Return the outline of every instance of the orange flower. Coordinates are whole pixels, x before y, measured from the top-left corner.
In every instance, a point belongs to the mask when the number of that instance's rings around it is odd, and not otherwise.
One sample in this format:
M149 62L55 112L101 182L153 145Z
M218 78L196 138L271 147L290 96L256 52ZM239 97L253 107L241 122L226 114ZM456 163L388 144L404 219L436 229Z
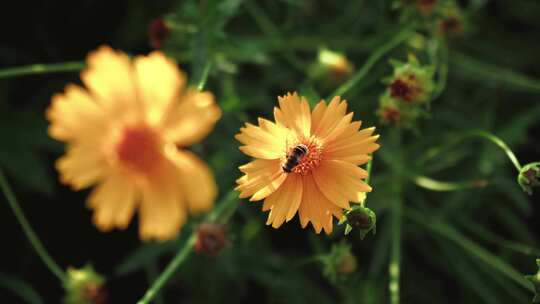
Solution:
M89 54L87 60L88 68L80 74L86 88L71 84L66 87L65 93L54 96L46 117L50 122L49 133L51 137L67 143L67 153L56 162L61 181L78 190L98 184L88 199L88 206L94 210L93 221L100 230L107 231L116 228L123 229L127 227L135 211L139 210L139 231L142 239L166 240L174 237L186 219L188 211L196 213L211 209L217 190L213 175L207 165L191 152L177 148L190 145L203 139L211 130L221 114L211 93L186 89L186 77L171 60L167 59L161 52L154 52L147 56L138 56L132 61L124 54L105 46Z
M341 218L343 209L350 209L349 202L361 202L365 197L365 192L370 192L372 188L362 181L368 175L367 171L357 166L367 163L371 158L368 154L378 149L379 145L375 143L379 135L372 135L375 129L371 128L359 130L361 122L352 122L353 113L346 114L347 103L336 96L328 105L323 101L319 102L312 112L305 98L290 93L279 98L279 108L274 108L275 123L259 117L259 127L248 123L236 137L243 144L240 148L244 153L255 158L255 160L239 168L245 175L237 180L240 198L251 197L250 201L264 200L263 211L270 211L267 224L277 229L286 221L291 220L298 211L302 227L306 227L310 221L318 234L323 228L328 235L332 232L333 216Z

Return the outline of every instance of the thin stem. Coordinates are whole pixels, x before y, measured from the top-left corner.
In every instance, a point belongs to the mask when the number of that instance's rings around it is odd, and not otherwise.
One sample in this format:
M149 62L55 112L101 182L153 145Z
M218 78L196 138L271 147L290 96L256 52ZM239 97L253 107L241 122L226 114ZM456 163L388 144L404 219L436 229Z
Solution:
M51 257L41 242L26 218L13 192L2 171L0 169L0 187L8 203L20 224L21 225L26 236L36 252L48 269L62 282L66 281L67 277L65 273Z
M198 83L197 88L198 91L202 91L203 90L205 86L212 66L212 63L209 59L206 63L202 72L201 78Z
M389 281L390 303L393 304L400 304L400 281L401 249L401 241L402 237L401 233L402 223L402 206L400 185L397 184L392 206L391 231L391 253L389 267Z
M415 184L423 188L434 191L452 191L468 189L473 188L478 188L485 187L488 183L484 180L478 180L463 182L444 182L440 181L424 176L417 175L412 178Z
M482 130L469 132L459 137L446 145L440 147L436 147L428 150L423 156L419 158L418 163L420 165L424 164L431 159L435 157L447 149L469 138L479 137L487 139L502 149L510 160L519 173L521 171L522 167L515 155L505 142L493 134Z
M144 296L141 300L136 303L141 304L145 304L149 303L155 297L159 291L164 285L172 276L176 271L179 266L184 262L191 252L196 240L196 234L192 234L184 246L177 254L162 273L155 281L152 286L148 289Z
M158 272L158 268L155 262L151 261L152 262L148 262L145 266L145 269L147 276L148 283L152 282L156 280L159 274ZM160 292L157 292L154 300L155 304L163 304L163 301L162 296Z
M445 44L441 42L438 48L439 48L440 60L438 60L438 80L435 88L433 93L432 100L437 99L442 93L446 87L448 71L448 50Z
M371 158L367 165L367 167L366 169L368 174L365 180L365 182L368 186L369 184L371 175L373 159L373 154L370 154ZM360 206L364 208L367 202L367 193L364 200L360 202Z
M360 70L355 74L347 81L335 90L328 98L329 99L335 96L341 96L347 92L362 80L380 58L399 45L413 34L413 31L409 28L400 31L391 39L386 43L378 47L371 55L366 61Z
M0 70L0 79L5 78L21 76L28 75L40 74L51 73L59 73L79 71L85 67L85 62L63 62L65 63L41 64L34 64L32 65L8 68Z
M191 252L197 239L197 232L194 231L185 244L165 269L154 282L150 288L146 292L144 296L136 304L146 304L151 302L164 285L172 276L187 258ZM215 208L213 212L209 214L206 218L207 221L218 222L224 222L223 219L228 220L237 209L239 201L237 198L235 190L231 190L223 199L221 203Z

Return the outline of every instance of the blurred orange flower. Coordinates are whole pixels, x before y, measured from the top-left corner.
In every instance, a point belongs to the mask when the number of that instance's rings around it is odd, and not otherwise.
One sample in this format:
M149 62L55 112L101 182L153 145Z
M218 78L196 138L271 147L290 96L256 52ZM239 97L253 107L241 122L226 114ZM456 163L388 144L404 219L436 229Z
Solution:
M250 201L264 200L263 211L270 211L267 224L277 229L286 221L291 220L298 211L302 228L311 222L316 232L320 233L323 228L328 235L333 231L333 216L340 219L343 209L350 209L349 202L361 202L365 197L365 192L370 192L372 188L361 180L368 176L367 171L357 166L367 163L371 158L368 154L378 149L379 145L375 143L379 136L373 135L375 128L360 129L360 121L352 122L353 113L347 113L347 103L336 96L328 105L323 101L319 102L312 112L305 98L290 93L279 98L279 108L274 108L275 123L259 117L258 126L247 123L235 137L244 145L239 150L257 159L239 168L245 175L237 180L241 198L251 197Z
M197 213L211 209L218 190L213 175L209 167L193 153L178 148L193 144L207 136L221 115L221 111L215 103L212 93L191 90L186 87L186 76L179 70L174 62L168 59L160 52L154 52L147 56L137 56L132 62L126 54L104 46L88 55L87 62L88 68L80 74L86 88L71 84L67 86L64 93L53 96L51 105L46 114L50 122L49 133L51 137L67 143L67 152L56 164L62 182L78 190L98 184L88 199L88 206L94 210L93 221L100 230L107 231L116 228L125 229L136 211L139 210L139 232L142 239L166 240L175 237L186 220L187 212Z

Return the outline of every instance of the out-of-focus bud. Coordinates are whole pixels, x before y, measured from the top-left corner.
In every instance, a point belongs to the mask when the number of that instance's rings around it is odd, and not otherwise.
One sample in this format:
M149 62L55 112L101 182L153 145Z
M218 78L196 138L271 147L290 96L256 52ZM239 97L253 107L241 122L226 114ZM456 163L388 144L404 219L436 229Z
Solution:
M410 103L423 103L428 101L432 94L435 86L433 80L433 78L435 71L434 67L421 65L414 55L410 55L407 62L391 61L394 68L393 76L388 81L388 89L389 93L392 98Z
M464 32L465 27L464 24L464 18L461 10L457 4L453 1L449 1L442 5L438 6L437 13L438 17L436 20L436 33L440 36L447 37L451 38L461 36Z
M421 12L425 15L428 15L432 13L438 1L436 0L417 0L417 6L420 11Z
M309 72L311 77L324 82L328 85L334 85L340 83L352 73L353 69L352 65L344 54L324 48L319 50L317 61L311 66Z
M350 245L344 242L333 244L331 249L329 253L321 257L321 261L323 264L323 274L331 280L331 281L336 282L340 278L342 278L355 272L357 268L357 262L356 258L352 252Z
M69 304L103 304L107 303L107 292L105 288L105 281L104 277L95 272L92 267L93 266L88 265L83 268L79 269L71 267L67 269L67 275L68 277L64 285L66 293L64 299L64 303Z
M540 303L540 259L537 259L536 262L539 269L536 274L532 275L528 275L524 277L531 282L533 286L535 295L534 293L533 303Z
M162 18L158 18L151 22L149 26L149 30L148 35L149 35L150 45L155 49L161 49L165 44L170 35L171 30L169 25Z
M519 184L522 188L527 194L532 195L533 191L532 187L536 187L540 186L540 162L533 162L523 166L519 173L517 180Z
M416 50L420 50L421 51L426 49L428 44L428 42L425 36L421 34L417 33L407 40L407 45Z
M407 129L415 127L416 121L424 112L422 108L415 104L411 104L400 101L390 96L389 92L387 92L381 96L379 100L379 107L376 113L382 124L389 125L400 128Z
M230 245L230 242L227 236L227 228L225 225L214 223L202 223L197 229L197 239L195 245L195 251L199 253L204 253L210 256L217 256L221 251L221 250Z

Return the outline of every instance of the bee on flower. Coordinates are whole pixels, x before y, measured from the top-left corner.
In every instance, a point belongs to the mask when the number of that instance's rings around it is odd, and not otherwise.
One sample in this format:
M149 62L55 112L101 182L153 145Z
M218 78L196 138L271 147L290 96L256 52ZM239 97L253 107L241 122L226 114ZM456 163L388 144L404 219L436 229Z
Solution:
M200 141L210 132L221 114L212 94L186 88L186 76L177 67L175 63L158 51L146 56L138 56L132 60L125 54L105 46L89 54L86 69L80 74L85 87L69 84L63 93L53 96L51 105L46 114L50 122L49 133L51 137L67 143L67 153L56 162L61 182L78 190L97 185L88 199L88 206L94 210L93 221L100 230L107 231L115 228L126 229L136 210L139 216L139 231L142 239L166 240L175 237L189 214L211 210L217 189L211 169L193 153L181 148Z
M303 229L311 222L317 234L323 230L329 235L333 230L333 217L341 219L343 210L350 210L350 202L358 203L364 200L366 193L373 189L363 181L368 175L367 171L359 167L372 159L369 155L380 147L376 142L379 136L374 134L375 128L360 129L361 121L352 121L353 113L347 113L347 102L335 96L329 104L323 100L311 111L307 100L296 93L278 97L279 107L274 108L274 122L262 118L258 118L258 126L247 123L235 137L243 144L239 150L256 159L238 168L245 174L237 180L240 198L250 198L250 202L264 200L263 211L270 211L267 224L277 228L289 221L298 213Z

